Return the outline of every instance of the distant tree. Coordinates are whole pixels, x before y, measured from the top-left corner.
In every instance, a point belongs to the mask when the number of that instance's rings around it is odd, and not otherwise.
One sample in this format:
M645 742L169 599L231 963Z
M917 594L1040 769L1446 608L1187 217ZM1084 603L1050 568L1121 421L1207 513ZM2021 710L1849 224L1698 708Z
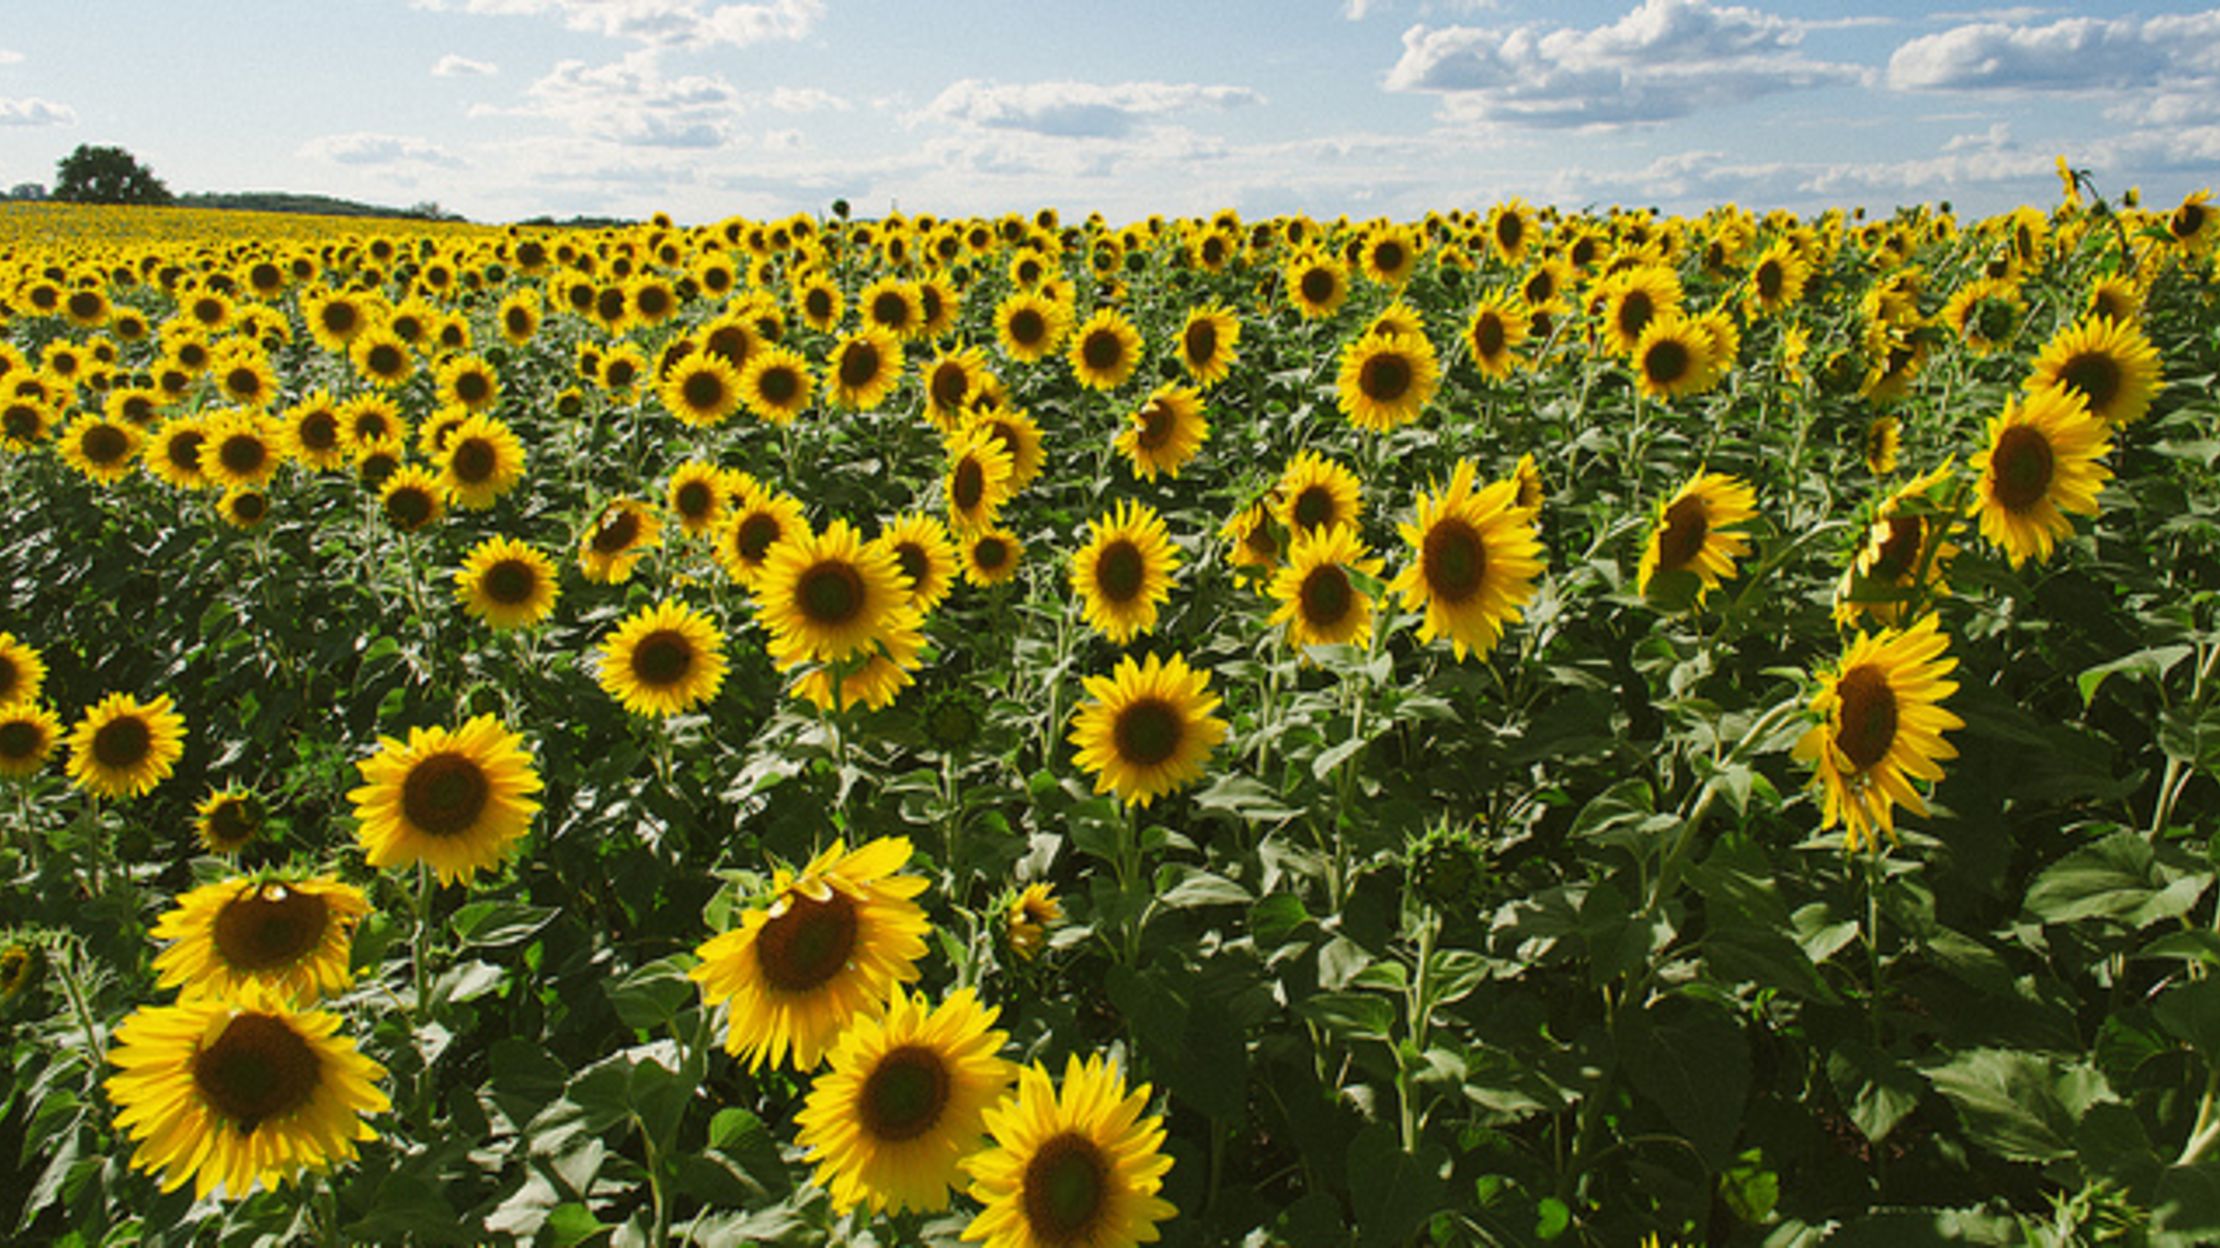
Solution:
M39 201L47 198L47 190L43 183L31 182L21 182L12 187L8 193L8 198L19 201Z
M169 204L174 199L166 185L127 151L118 147L81 145L58 162L53 198L62 201L116 204Z

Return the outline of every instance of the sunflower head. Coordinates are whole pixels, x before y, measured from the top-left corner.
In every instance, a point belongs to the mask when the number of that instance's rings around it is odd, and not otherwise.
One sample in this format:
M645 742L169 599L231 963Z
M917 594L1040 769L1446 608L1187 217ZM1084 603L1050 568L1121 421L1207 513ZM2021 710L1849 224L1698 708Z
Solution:
M1958 686L1945 678L1957 662L1947 656L1948 637L1939 631L1938 618L1930 613L1909 629L1856 637L1834 670L1820 673L1808 708L1818 721L1798 740L1792 755L1814 767L1813 783L1823 791L1822 827L1844 826L1849 850L1877 844L1879 832L1894 839L1893 810L1897 805L1924 816L1927 808L1913 780L1938 781L1944 777L1938 761L1956 757L1956 750L1941 738L1944 731L1963 727L1963 721L1940 705Z
M2073 392L2083 399L2090 415L2118 427L2139 420L2148 412L2153 396L2163 388L2157 351L2137 324L2094 315L2057 333L2037 358L2026 386L2031 392L2053 386Z
M1152 653L1140 664L1129 655L1122 657L1110 677L1087 677L1084 684L1091 699L1076 711L1070 739L1077 748L1076 763L1096 775L1096 793L1114 793L1125 802L1146 807L1157 798L1200 779L1210 754L1229 732L1229 724L1213 715L1221 700L1208 691L1208 673L1191 669L1182 655L1175 655L1167 662Z
M1174 1160L1161 1151L1166 1132L1159 1117L1142 1117L1151 1093L1147 1084L1128 1093L1122 1073L1103 1057L1068 1058L1060 1091L1039 1063L1022 1071L1017 1095L988 1111L985 1122L994 1144L963 1163L972 1177L970 1193L983 1207L963 1233L963 1239L984 1241L988 1248L1037 1248L1048 1245L1133 1245L1158 1239L1156 1225L1176 1215L1176 1209L1157 1195Z
M363 892L330 876L307 878L234 878L205 885L178 897L176 907L161 917L151 931L154 938L172 942L153 961L160 987L180 989L181 1001L203 996L236 998L247 984L260 984L301 1005L344 990L352 981L349 957L353 929L369 908Z
M798 532L771 549L756 582L757 607L770 636L770 651L783 670L803 662L838 663L859 655L889 630L915 628L901 569L892 554L874 544L865 544L847 520L835 519L822 533Z
M1447 486L1420 494L1414 522L1398 526L1413 558L1387 587L1400 595L1407 609L1424 612L1419 635L1423 643L1447 635L1460 662L1470 651L1485 656L1495 645L1505 624L1516 621L1535 592L1534 582L1542 570L1540 544L1530 513L1518 506L1518 482L1504 479L1475 491L1476 464L1461 459Z
M1196 390L1183 386L1167 385L1159 387L1131 416L1114 445L1126 457L1135 475L1153 481L1160 472L1175 478L1209 437L1209 426L1203 415L1201 396Z
M1700 603L1705 594L1738 574L1734 561L1749 552L1748 538L1736 526L1756 515L1754 490L1739 478L1700 471L1660 506L1637 573L1637 591L1664 609L1677 610Z
M1416 420L1439 386L1440 370L1433 348L1424 336L1405 334L1367 335L1350 342L1342 353L1336 399L1343 413L1358 427L1383 433Z
M1083 386L1100 391L1112 391L1123 385L1138 369L1143 349L1141 336L1128 319L1114 308L1101 308L1093 314L1073 332L1068 357L1074 375Z
M183 749L185 720L172 709L171 699L165 694L146 704L127 694L113 693L87 710L70 735L69 775L76 784L99 797L126 798L144 795L170 774Z
M366 783L348 793L358 821L357 836L371 867L430 865L443 884L472 881L478 872L498 865L525 833L539 805L529 797L543 786L519 735L506 730L491 715L482 715L453 730L441 727L411 729L407 740L384 737L376 754L358 764Z
M716 694L726 670L721 633L707 616L683 602L667 600L642 609L626 619L604 643L600 653L600 684L630 713L660 717L674 715L695 708Z
M1299 649L1314 645L1362 644L1371 632L1373 600L1355 577L1377 578L1384 564L1373 556L1351 525L1296 532L1286 564L1275 573L1269 589L1279 604L1270 623L1287 625L1288 641Z
M1064 917L1062 905L1049 884L1037 881L1007 895L999 907L1003 917L1003 933L1010 950L1022 960L1031 961L1045 948L1048 929L1061 923Z
M18 700L0 705L0 777L22 779L38 774L52 755L61 737L60 721L50 709L28 700Z
M238 854L260 834L267 820L267 809L260 796L245 788L232 787L210 792L196 807L196 832L203 847L214 854Z
M33 701L39 696L47 673L47 667L39 649L17 639L12 633L0 632L0 707Z
M1071 558L1071 583L1083 602L1088 623L1120 646L1154 627L1160 605L1167 599L1179 558L1165 525L1154 509L1125 499L1111 513L1090 521L1090 540Z

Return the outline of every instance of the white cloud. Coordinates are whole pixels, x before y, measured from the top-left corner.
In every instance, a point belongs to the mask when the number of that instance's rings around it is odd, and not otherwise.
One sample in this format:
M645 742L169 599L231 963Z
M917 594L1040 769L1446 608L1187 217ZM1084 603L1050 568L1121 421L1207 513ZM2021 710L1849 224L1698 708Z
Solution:
M820 111L848 111L851 106L846 100L818 88L776 87L760 99L764 105L776 111L786 113L802 113Z
M2015 147L2009 123L1997 120L1984 132L1955 135L1944 143L1944 153L1971 150L2000 151Z
M2066 92L2220 85L2220 9L2198 13L2112 19L2073 17L2035 26L2005 21L1977 22L1908 41L1891 54L1886 82L1898 90L1990 90Z
M1813 60L1798 49L1809 25L1740 6L1711 4L1708 0L1646 0L1612 24L1590 28L1523 26L1507 29L1414 25L1403 33L1404 51L1384 81L1388 91L1440 93L1446 119L1461 122L1495 122L1545 127L1614 125L1672 118L1777 92L1863 80L1868 74L1858 66Z
M1005 84L966 79L951 84L918 115L919 119L1069 138L1119 138L1131 134L1144 120L1212 108L1221 109L1262 102L1263 97L1251 89L1236 86L1142 82L1099 84L1065 81Z
M24 60L24 55L20 52L8 49L0 49L0 64L12 64L19 63Z
M789 152L802 150L805 145L803 133L796 129L779 129L765 132L760 140L765 151Z
M640 49L614 62L596 66L577 60L564 60L525 90L526 103L516 107L476 106L472 115L507 115L537 117L556 121L580 135L627 146L686 148L707 148L727 145L732 139L731 122L742 109L741 94L723 77L702 75L663 76L653 49Z
M434 64L430 73L436 77L484 77L498 74L498 66L494 63L476 60L456 54L447 54Z
M350 166L386 166L425 165L452 168L461 167L463 162L446 148L418 137L359 132L318 137L303 144L296 153L303 158Z
M1343 9L1343 18L1352 22L1364 20L1379 0L1344 0Z
M706 0L411 0L413 8L503 16L548 16L558 18L569 29L656 46L704 47L721 44L739 47L770 41L796 41L809 35L823 15L824 0L765 0L755 3L711 3Z
M21 99L0 99L0 126L32 126L67 125L75 122L76 114L70 106L34 97Z

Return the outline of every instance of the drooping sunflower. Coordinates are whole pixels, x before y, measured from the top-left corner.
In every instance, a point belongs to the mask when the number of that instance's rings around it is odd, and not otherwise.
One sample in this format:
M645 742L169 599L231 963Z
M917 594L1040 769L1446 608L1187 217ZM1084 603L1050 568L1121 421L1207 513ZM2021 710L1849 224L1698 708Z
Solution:
M455 596L469 612L497 631L530 626L542 621L552 611L560 592L559 577L552 560L533 546L505 536L493 536L477 544L455 574Z
M1542 505L1545 500L1545 484L1531 453L1523 453L1515 465L1512 478L1516 484L1515 502L1517 507L1528 514L1530 518L1538 517Z
M381 512L388 523L403 533L417 532L438 521L444 513L446 489L438 477L422 465L403 465L387 477L379 491Z
M1143 342L1139 333L1125 316L1114 308L1101 308L1094 313L1074 331L1067 356L1075 378L1087 388L1108 392L1122 386L1138 368L1143 352Z
M412 727L406 741L382 736L377 754L357 764L366 784L349 791L358 822L357 837L370 867L403 867L428 864L442 884L472 881L479 871L496 867L526 832L539 804L529 798L543 787L519 734L506 730L492 715L479 715L457 729Z
M274 997L302 1006L339 993L353 982L349 957L354 927L370 908L363 892L328 875L303 878L233 878L208 884L181 895L150 931L153 939L173 942L153 959L159 987L180 989L180 1001L211 997L236 999L249 984L269 988Z
M797 1142L816 1165L815 1181L829 1192L837 1212L867 1203L873 1212L935 1212L946 1209L950 1192L961 1180L960 1161L985 1143L984 1115L1015 1079L1016 1068L998 1055L1008 1034L991 1028L999 1009L981 1006L971 988L958 989L936 1008L897 986L882 1018L859 1017L841 1036L797 1117Z
M1814 783L1823 788L1823 829L1842 823L1851 852L1878 841L1877 830L1894 839L1893 810L1897 805L1924 817L1926 804L1912 780L1940 781L1944 775L1936 761L1956 757L1956 750L1942 739L1942 732L1963 727L1963 720L1940 705L1958 686L1944 678L1957 664L1947 656L1948 636L1939 631L1939 617L1929 614L1905 631L1885 630L1876 636L1858 635L1833 671L1820 673L1809 710L1820 719L1798 740L1792 756L1815 767Z
M1332 257L1320 251L1306 250L1295 255L1286 268L1283 278L1289 300L1304 320L1327 319L1340 309L1348 294L1348 278L1346 269Z
M436 389L439 403L457 403L473 412L488 412L498 402L500 391L499 379L491 365L474 355L463 354L451 357L441 364L436 373Z
M1285 465L1273 493L1276 517L1292 534L1360 524L1363 512L1360 481L1354 472L1341 463L1310 450L1301 451Z
M700 984L706 1007L730 1002L726 1049L754 1069L783 1066L790 1056L797 1071L812 1071L855 1019L879 1016L897 985L915 980L931 923L913 899L929 885L923 876L897 874L913 851L907 838L880 838L849 853L839 839L797 873L782 866L775 874L768 904L745 911L736 927L703 943L689 977Z
M1154 629L1160 605L1169 598L1172 576L1181 561L1162 519L1153 508L1124 499L1110 512L1089 522L1090 540L1073 555L1070 566L1071 585L1083 601L1086 621L1115 644L1124 645L1136 635Z
M1694 321L1669 311L1650 319L1631 353L1629 361L1639 394L1656 399L1673 399L1698 394L1712 387L1717 378L1710 336L1700 331Z
M690 427L709 427L722 423L740 408L744 392L740 374L719 355L697 351L677 363L663 380L659 391L666 409Z
M1946 537L1950 518L1934 514L1937 487L1953 478L1954 458L1898 488L1882 501L1866 536L1838 585L1833 613L1838 625L1853 625L1861 614L1870 615L1883 626L1901 626L1906 598L1918 591L1939 598L1949 593L1944 571L1959 551Z
M2100 317L2089 317L2055 335L2036 359L2026 386L2030 392L2054 385L2076 392L2086 401L2089 414L2114 426L2123 426L2144 417L2156 392L2163 388L2158 353L2137 324Z
M1014 464L1006 446L989 432L973 426L961 429L948 445L948 468L943 480L943 491L954 529L965 532L992 527L1002 505L1009 500Z
M282 461L277 446L278 436L271 420L251 411L235 410L215 416L207 425L202 457L202 468L208 479L223 487L266 486Z
M12 633L0 632L0 707L17 703L35 701L41 692L48 669L41 652L36 648L16 638Z
M2083 309L2084 316L2109 318L2116 321L2133 323L2140 320L2144 292L2137 282L2129 278L2115 275L2093 278Z
M995 318L998 341L1007 355L1018 362L1036 362L1053 353L1064 338L1068 327L1069 311L1063 304L1033 291L1021 290L1005 298L998 306Z
M388 1110L388 1098L375 1085L386 1072L340 1033L340 1017L320 1010L297 1011L255 989L240 999L203 998L167 1006L142 1006L117 1026L108 1060L120 1069L104 1082L119 1131L135 1142L132 1167L161 1174L161 1188L169 1192L191 1180L198 1200L220 1188L229 1199L244 1198L257 1182L269 1188L355 1158L358 1142L377 1138L362 1116Z
M1529 333L1531 321L1522 300L1498 288L1483 295L1465 325L1464 340L1472 365L1489 380L1505 380L1521 363L1517 350Z
M1748 537L1734 526L1756 515L1755 490L1737 477L1700 470L1658 508L1655 523L1638 568L1637 593L1669 602L1700 603L1706 593L1738 575L1734 561L1749 552ZM1680 572L1695 577L1694 587L1670 593L1671 583L1658 580Z
M841 339L834 347L826 365L826 376L833 399L842 406L859 411L869 411L881 405L899 382L903 368L903 350L899 340L885 330L867 326Z
M28 700L0 704L0 776L21 779L38 774L53 754L61 735L61 723L52 710Z
M768 649L782 670L803 662L842 663L870 648L882 634L894 628L915 629L915 618L902 570L889 550L864 542L845 519L834 519L822 533L797 532L771 549L754 585L759 616L769 634Z
M810 530L800 501L788 493L745 484L735 490L730 513L716 533L713 554L719 564L737 584L753 587L772 552L780 543Z
M1208 692L1208 672L1191 670L1183 656L1175 654L1167 663L1152 652L1138 665L1130 654L1122 657L1110 677L1090 676L1083 682L1090 699L1075 712L1070 739L1077 748L1076 764L1095 774L1095 793L1115 792L1122 801L1146 807L1156 799L1200 778L1209 755L1228 733L1230 725L1212 714L1222 700Z
M580 540L579 558L581 570L589 581L606 584L621 584L629 580L636 564L661 542L661 521L652 508L630 497L611 500Z
M1067 1059L1060 1092L1038 1062L1022 1071L1016 1096L987 1111L986 1124L995 1145L963 1163L972 1178L970 1193L983 1207L961 1234L965 1241L982 1241L987 1248L1126 1248L1158 1240L1157 1224L1176 1216L1178 1210L1157 1195L1174 1160L1161 1150L1167 1133L1160 1117L1143 1117L1152 1089L1145 1083L1128 1094L1122 1072L1098 1054L1083 1061L1075 1054Z
M798 352L783 346L770 346L754 353L740 377L741 399L753 414L772 425L788 424L809 406L814 390L814 381L806 359Z
M238 786L211 791L196 807L195 832L202 846L212 854L236 854L260 834L266 820L267 811L262 799L250 790Z
M132 426L115 422L104 415L87 411L74 418L60 435L59 450L65 463L91 481L103 485L111 485L127 477L134 467L142 444L142 436Z
M974 585L988 587L1008 582L1017 575L1024 551L1023 545L1012 531L997 527L973 531L962 535L965 579Z
M681 601L665 600L640 609L625 619L602 645L599 656L599 677L602 687L630 713L660 718L687 712L716 695L726 671L722 635L710 617Z
M902 514L873 540L893 556L908 584L908 604L921 615L935 609L950 593L958 571L959 555L946 526L938 518L918 511Z
M2199 255L2211 250L2215 241L2220 239L2220 211L2216 211L2210 202L2212 196L2210 190L2202 189L2187 195L2179 206L2166 216L2166 228L2171 239L2185 251Z
M1895 471L1901 446L1901 419L1891 415L1880 415L1869 421L1861 443L1862 456L1869 471L1876 477L1887 476Z
M1008 896L1001 906L1004 934L1011 951L1021 959L1029 961L1037 957L1046 944L1047 929L1061 922L1064 916L1062 907L1049 884L1036 881Z
M162 694L146 704L124 693L111 693L87 710L70 732L68 772L73 783L100 797L127 798L144 795L168 776L183 751L185 719L174 711L171 697Z
M332 469L344 466L348 459L347 437L337 406L326 391L319 389L305 395L285 412L282 420L284 447L287 454L303 465L317 469Z
M1281 603L1268 622L1287 625L1288 640L1299 650L1310 645L1363 644L1371 629L1373 602L1348 575L1352 570L1377 578L1385 565L1370 552L1352 525L1296 531L1286 564L1276 572L1270 586L1271 595Z
M1460 460L1446 488L1418 495L1415 522L1401 524L1398 529L1414 556L1388 586L1410 610L1425 612L1418 637L1423 644L1447 635L1460 662L1469 651L1484 657L1495 645L1504 626L1519 619L1523 605L1535 595L1535 579L1542 571L1541 548L1529 513L1520 506L1517 480L1500 480L1474 492L1476 467L1471 460Z
M1206 389L1224 380L1237 362L1241 325L1234 313L1221 304L1215 302L1191 309L1180 332L1178 353L1181 365L1199 388Z
M1201 395L1195 390L1184 386L1163 385L1135 410L1117 437L1114 445L1127 459L1135 475L1152 482L1160 472L1175 478L1208 438L1210 430L1203 413Z
M1425 337L1405 335L1365 336L1348 343L1342 353L1337 381L1337 405L1357 427L1383 433L1416 420L1439 386L1440 372L1434 349Z
M2048 560L2058 540L2073 531L2065 512L2094 516L2099 509L2098 496L2112 472L2100 461L2112 450L2106 423L2091 415L2080 393L2050 385L2027 396L2024 403L2008 398L2004 411L1990 421L1988 444L1971 462L1980 479L1970 510L1978 516L1981 534L2003 550L2015 570L2031 556L2040 564Z
M504 421L488 413L469 415L454 427L440 456L442 467L439 482L453 504L468 510L486 510L521 480L526 460L521 441Z

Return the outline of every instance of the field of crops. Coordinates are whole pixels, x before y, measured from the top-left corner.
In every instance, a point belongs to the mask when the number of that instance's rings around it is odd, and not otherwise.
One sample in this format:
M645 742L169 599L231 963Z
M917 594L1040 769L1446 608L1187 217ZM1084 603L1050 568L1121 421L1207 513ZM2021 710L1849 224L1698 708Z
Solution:
M33 1243L323 1243L1204 1245L2190 1243L2220 1237L2220 327L2213 261L2220 206L2108 200L2061 164L2062 198L2002 215L1562 212L1517 202L1395 221L828 216L567 232L75 206L0 211L0 1240Z

